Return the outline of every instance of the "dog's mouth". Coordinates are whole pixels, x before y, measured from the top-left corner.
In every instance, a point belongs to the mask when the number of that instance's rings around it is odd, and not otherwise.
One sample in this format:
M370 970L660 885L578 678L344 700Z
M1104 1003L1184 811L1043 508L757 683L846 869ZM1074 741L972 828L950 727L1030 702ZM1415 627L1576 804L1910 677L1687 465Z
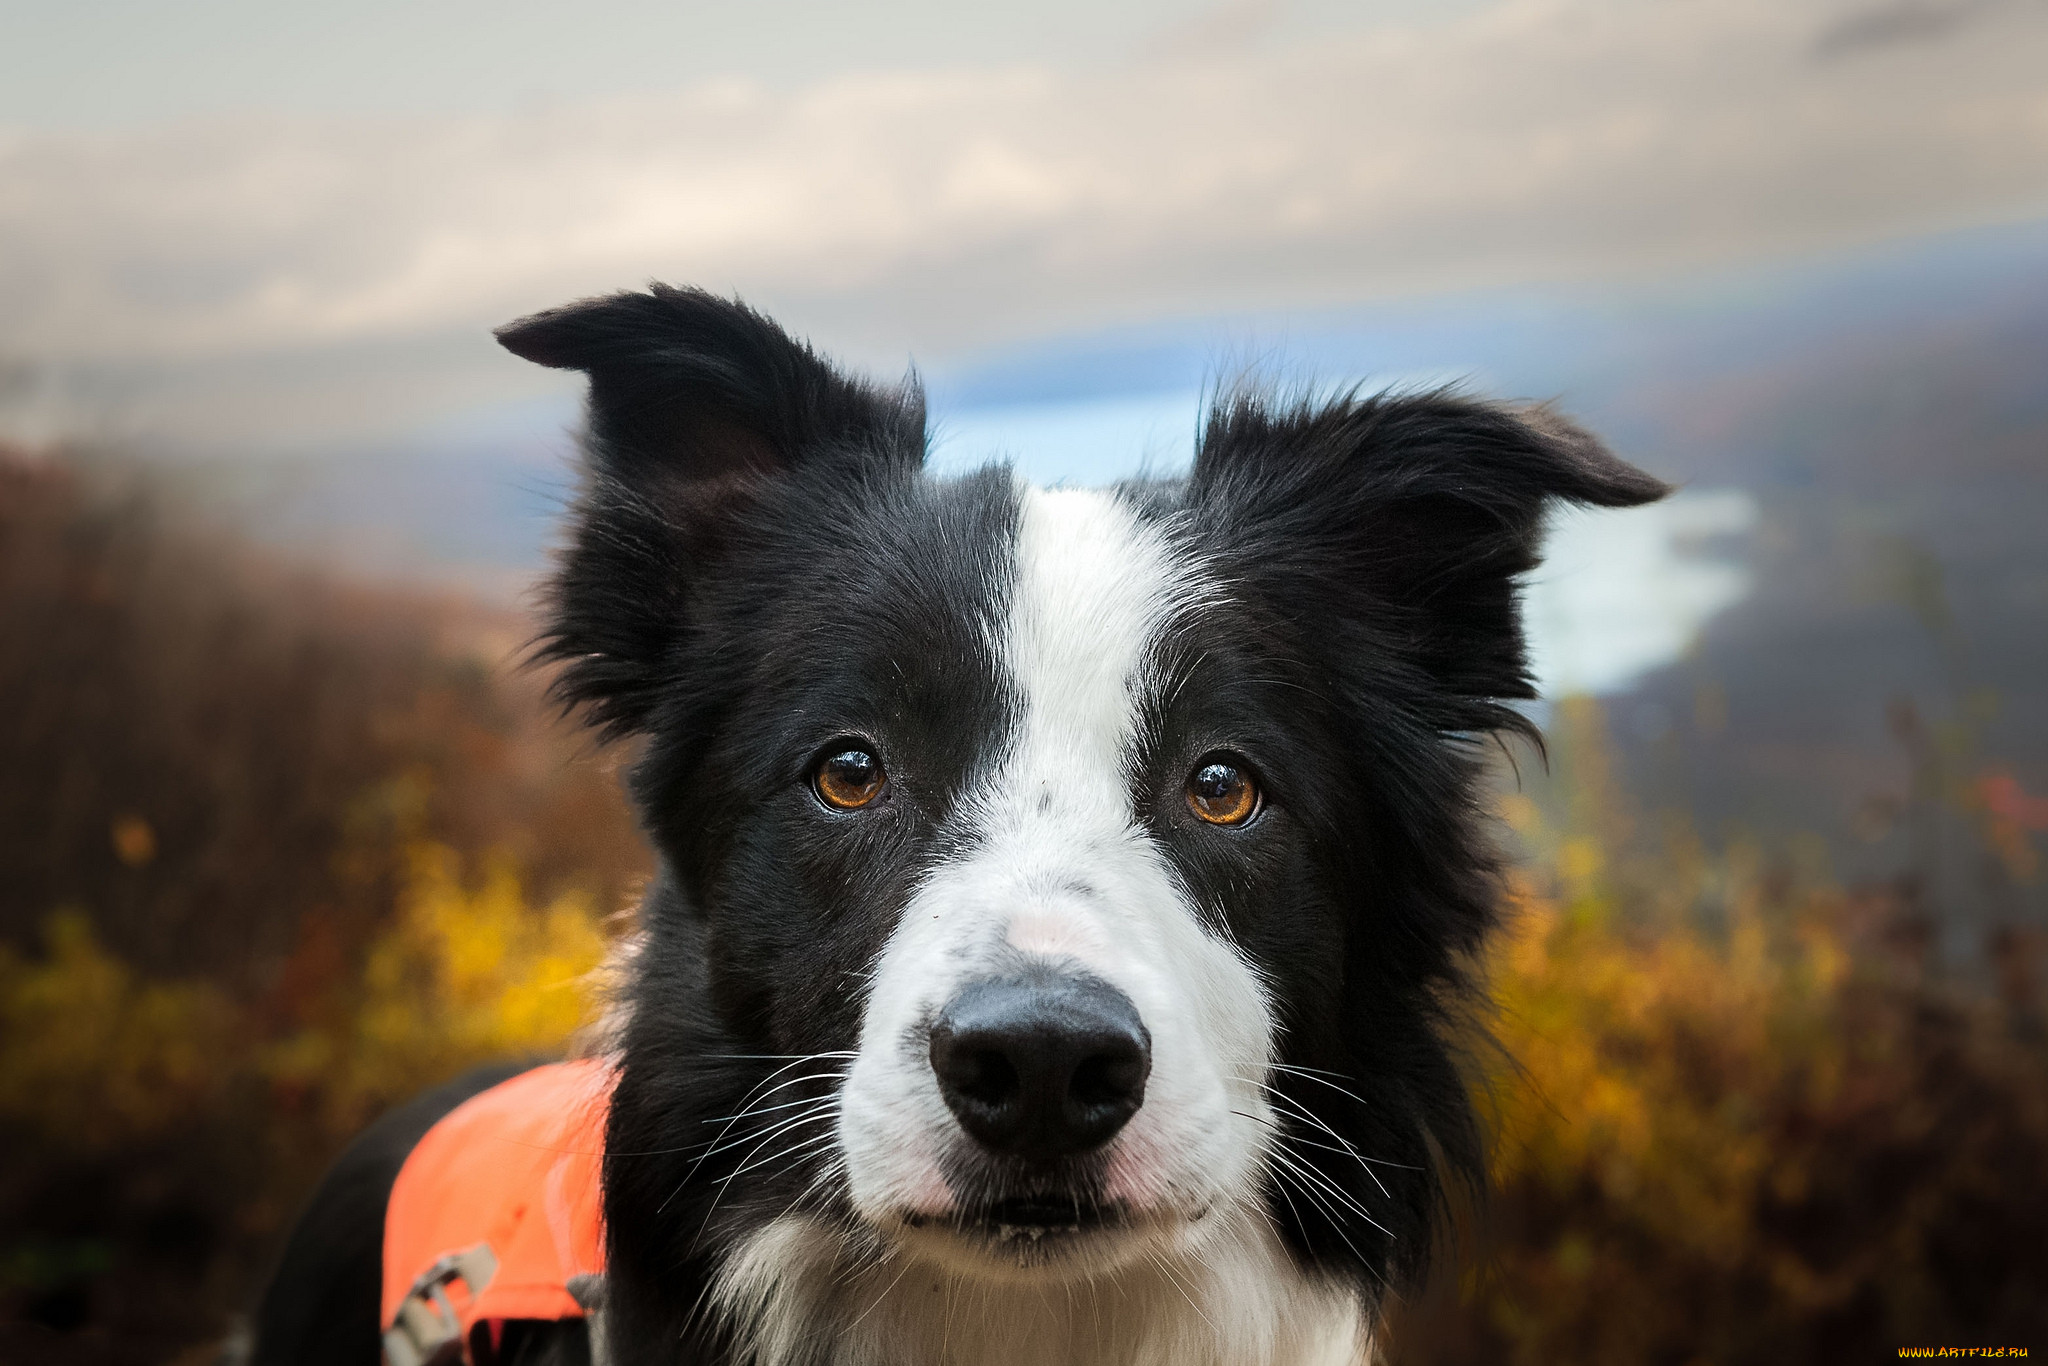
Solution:
M1123 1208L1072 1194L1049 1192L1012 1197L962 1208L941 1216L909 1215L904 1222L915 1229L935 1228L979 1241L1026 1246L1075 1238L1086 1234L1120 1227L1129 1221Z

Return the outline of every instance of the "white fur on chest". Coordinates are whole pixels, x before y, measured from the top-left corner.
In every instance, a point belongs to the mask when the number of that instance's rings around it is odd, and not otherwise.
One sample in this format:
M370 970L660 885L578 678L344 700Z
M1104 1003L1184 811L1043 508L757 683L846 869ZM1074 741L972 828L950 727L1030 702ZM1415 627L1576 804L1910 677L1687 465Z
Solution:
M1146 1260L1099 1279L1032 1286L962 1278L935 1264L898 1254L878 1260L855 1257L836 1233L808 1216L787 1216L756 1233L730 1257L713 1293L718 1305L742 1331L743 1357L752 1366L1180 1366L1366 1366L1375 1359L1372 1338L1354 1292L1304 1277L1260 1216L1239 1212L1193 1255Z

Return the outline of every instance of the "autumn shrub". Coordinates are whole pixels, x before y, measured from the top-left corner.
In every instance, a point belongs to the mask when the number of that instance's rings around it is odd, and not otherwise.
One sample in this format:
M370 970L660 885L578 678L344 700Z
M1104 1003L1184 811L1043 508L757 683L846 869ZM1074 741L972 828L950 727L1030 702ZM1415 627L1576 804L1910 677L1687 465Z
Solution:
M355 583L290 560L206 519L179 490L137 467L31 458L0 447L0 943L33 949L49 913L68 906L87 911L109 951L151 976L202 979L288 1014L320 986L316 969L347 973L392 908L411 842L430 838L469 852L511 850L543 894L574 888L616 905L647 866L609 770L539 699L544 680L516 668L531 627L521 613L449 594Z
M1892 1357L1900 1345L2048 1345L2048 1044L2021 937L2005 935L2005 992L1979 975L1930 962L1919 909L1897 885L1850 893L1743 838L1710 855L1688 831L1668 829L1660 855L1628 858L1605 842L1626 836L1631 808L1581 753L1578 787L1553 804L1551 828L1530 801L1508 803L1530 846L1544 855L1517 875L1509 931L1493 948L1494 1042L1486 1085L1497 1132L1491 1205L1465 1229L1466 1263L1401 1318L1392 1337L1398 1362L1435 1364L1836 1363Z
M588 1007L587 972L603 951L606 916L628 902L647 865L610 768L542 703L543 680L515 668L529 626L518 613L445 595L350 583L293 562L207 520L158 478L132 467L34 458L0 449L0 1362L154 1363L217 1339L259 1282L267 1256L320 1171L358 1127L401 1096L484 1058L556 1052Z
M148 981L106 950L81 912L52 915L40 955L0 950L0 1140L17 1173L30 1172L40 1191L5 1182L29 1224L0 1245L0 1294L46 1331L0 1336L11 1361L41 1350L52 1360L150 1361L181 1340L214 1337L250 1289L251 1257L235 1257L234 1236L274 1233L327 1158L359 1127L391 1104L482 1061L560 1055L594 1014L596 976L607 949L607 926L588 897L571 891L542 904L529 900L510 857L494 854L473 870L448 846L422 843L408 849L396 913L370 945L358 977L335 990L324 1017L276 1034L252 1011L205 982ZM164 1229L200 1234L199 1259L150 1256Z
M227 1078L221 1063L237 1046L236 1011L221 991L205 983L148 981L105 949L84 913L67 909L49 916L41 953L29 956L0 945L0 1078L0 1123L53 1145L114 1150L153 1136L213 1103Z
M490 855L472 878L455 849L425 842L407 850L408 873L395 918L369 948L359 978L344 995L348 1005L331 1024L296 1030L265 1051L259 1065L270 1083L316 1100L329 1131L348 1134L383 1109L484 1060L560 1055L597 1013L597 974L608 948L605 922L587 895L569 890L543 904L529 903L513 860L501 852Z

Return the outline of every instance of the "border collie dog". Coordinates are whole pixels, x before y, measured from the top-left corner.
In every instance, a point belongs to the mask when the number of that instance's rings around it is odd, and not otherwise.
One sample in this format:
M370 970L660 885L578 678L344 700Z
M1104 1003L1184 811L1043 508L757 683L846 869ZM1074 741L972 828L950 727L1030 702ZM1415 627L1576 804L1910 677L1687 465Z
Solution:
M638 742L631 792L659 859L603 1047L614 1068L602 1178L607 1284L599 1336L613 1366L1317 1365L1371 1361L1381 1302L1421 1274L1450 1189L1482 1178L1482 1146L1455 1040L1498 893L1482 795L1485 745L1529 725L1509 703L1532 696L1517 598L1554 503L1636 506L1666 490L1557 415L1441 393L1289 400L1247 391L1217 401L1186 475L1097 489L1029 487L1002 466L947 479L928 474L922 394L853 379L742 304L659 285L534 315L499 333L519 357L589 375L585 484L554 585L544 652L561 664L557 691L607 738ZM395 1161L473 1083L401 1114L317 1196L259 1321L258 1360L374 1359L374 1314L335 1287L363 1284ZM587 1359L583 1323L562 1323L545 1360Z

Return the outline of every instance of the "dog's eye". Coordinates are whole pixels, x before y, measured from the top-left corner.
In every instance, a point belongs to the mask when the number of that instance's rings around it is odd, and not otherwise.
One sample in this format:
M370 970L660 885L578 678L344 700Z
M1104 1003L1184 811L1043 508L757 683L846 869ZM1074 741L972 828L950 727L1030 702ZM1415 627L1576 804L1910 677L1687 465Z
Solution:
M1190 808L1204 821L1220 825L1236 825L1244 823L1256 813L1260 801L1258 788L1247 771L1227 756L1211 756L1200 763L1189 777L1186 793Z
M831 807L848 810L864 807L873 802L883 789L886 777L880 761L869 752L854 747L830 754L820 761L814 776L814 786L820 798Z

